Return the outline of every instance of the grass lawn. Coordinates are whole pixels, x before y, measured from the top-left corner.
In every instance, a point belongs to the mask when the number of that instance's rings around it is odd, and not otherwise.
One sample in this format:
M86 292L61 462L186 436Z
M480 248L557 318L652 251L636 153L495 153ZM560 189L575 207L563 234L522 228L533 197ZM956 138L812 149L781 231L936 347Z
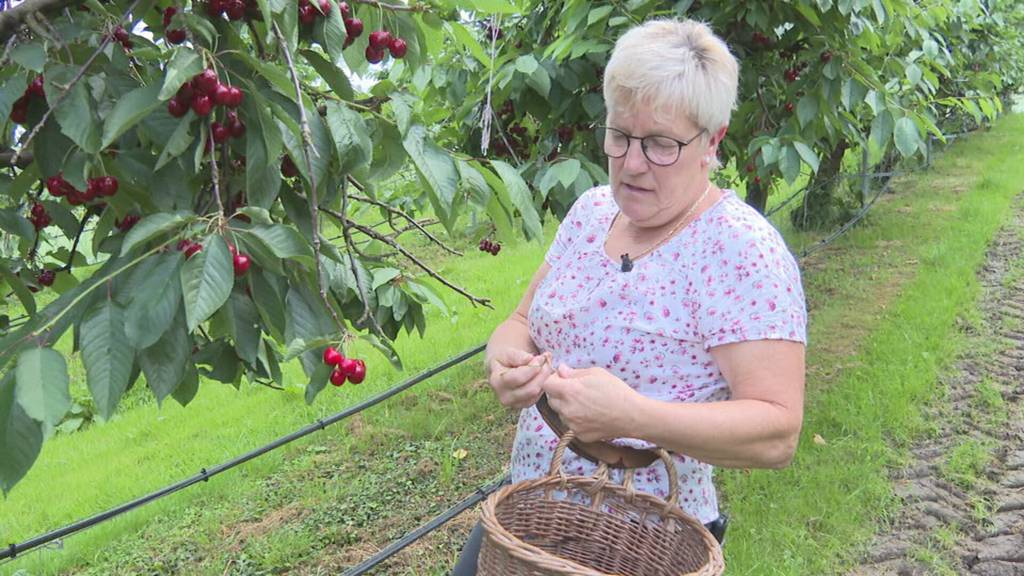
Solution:
M937 157L932 170L900 177L858 228L802 263L809 308L808 401L803 438L793 466L783 471L719 471L723 497L733 518L725 554L730 574L828 574L841 572L893 507L886 467L899 462L904 446L930 428L921 418L922 406L941 397L937 377L961 345L956 319L971 319L977 290L974 273L1023 180L1024 117L1005 117L994 129L958 141ZM502 409L482 382L479 362L473 360L353 419L178 494L67 539L62 550L43 550L0 568L2 574L24 567L29 573L158 574L334 573L351 566L501 473L507 462L513 414ZM207 381L190 408L142 404L99 426L48 440L35 467L0 505L0 542L17 542L153 490L225 460L379 392L404 377L482 342L515 304L543 256L545 244L506 246L497 259L469 248L466 258L446 262L444 272L474 293L494 298L495 310L475 308L445 294L455 313L452 320L432 315L426 338L403 338L398 345L408 369L399 375L371 350L355 351L369 359L369 379L358 387L325 390L312 407L302 402L303 377L295 366L288 373L295 384L283 393L249 385L240 390ZM476 514L471 511L373 572L377 574L445 574Z

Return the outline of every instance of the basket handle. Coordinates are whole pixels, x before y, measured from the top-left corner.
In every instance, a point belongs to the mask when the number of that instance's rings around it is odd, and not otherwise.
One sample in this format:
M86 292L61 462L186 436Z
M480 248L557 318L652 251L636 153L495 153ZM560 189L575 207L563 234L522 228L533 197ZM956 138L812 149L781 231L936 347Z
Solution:
M678 471L668 452L662 448L657 447L653 449L644 451L654 454L656 459L661 459L668 473L669 495L667 502L671 508L677 506L679 497ZM571 446L576 439L575 432L570 429L563 433L553 455L549 472L549 476L560 476L565 478L565 474L562 470L562 465L566 448ZM625 486L631 493L633 480L636 473L641 467L631 467L625 469L633 471L631 475L626 478ZM597 476L602 479L607 478L607 470L609 466L606 462L600 460Z
M659 458L659 454L653 450L617 446L604 441L594 442L585 442L577 439L574 434L570 446L573 452L590 461L598 464L603 463L611 468L624 469L644 468L649 466ZM570 430L563 422L557 412L552 408L548 402L545 392L536 403L537 408L546 423L560 439Z

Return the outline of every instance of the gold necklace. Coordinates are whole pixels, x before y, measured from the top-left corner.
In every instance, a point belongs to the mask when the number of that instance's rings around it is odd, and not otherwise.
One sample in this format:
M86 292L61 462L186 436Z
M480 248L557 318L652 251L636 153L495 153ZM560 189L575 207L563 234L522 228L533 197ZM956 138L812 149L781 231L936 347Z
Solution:
M679 222L660 240L635 256L635 260L641 258L655 249L664 243L682 228L698 205L705 199L710 189L711 185L710 180L704 191L701 195L690 207ZM630 258L628 253L621 254L621 272L628 272L632 270L634 260ZM616 214L613 220L611 227L613 227L618 217L621 213L621 211Z

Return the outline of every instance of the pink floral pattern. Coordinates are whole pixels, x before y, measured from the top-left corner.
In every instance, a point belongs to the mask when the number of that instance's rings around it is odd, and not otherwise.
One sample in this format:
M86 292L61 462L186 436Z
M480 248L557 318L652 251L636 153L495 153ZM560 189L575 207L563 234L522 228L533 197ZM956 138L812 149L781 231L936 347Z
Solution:
M536 292L528 315L530 335L541 351L552 351L555 362L578 368L602 366L643 395L669 402L705 402L729 399L729 388L708 350L730 342L763 339L783 339L806 343L806 309L798 266L775 227L730 191L662 246L634 263L633 271L625 273L604 253L604 241L617 208L608 185L590 190L578 199L563 221L545 258L552 268ZM557 440L534 407L521 411L512 456L512 480L519 481L546 475ZM711 465L680 454L672 454L680 477L680 508L705 523L719 516ZM636 472L635 485L638 490L664 497L669 493L664 464L658 462ZM592 475L597 466L567 451L563 466L571 474ZM614 443L649 448L649 443L636 439L618 439ZM613 471L613 479L621 483L623 471Z

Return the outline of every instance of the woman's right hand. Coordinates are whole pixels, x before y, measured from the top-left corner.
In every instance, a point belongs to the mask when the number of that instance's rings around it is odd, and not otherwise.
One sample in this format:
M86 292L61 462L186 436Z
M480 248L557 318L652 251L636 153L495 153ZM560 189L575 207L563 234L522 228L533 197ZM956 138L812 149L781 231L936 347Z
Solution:
M524 350L513 348L506 348L497 352L491 360L489 382L501 404L507 407L518 409L526 408L535 404L543 392L541 385L553 372L550 352L534 355Z

